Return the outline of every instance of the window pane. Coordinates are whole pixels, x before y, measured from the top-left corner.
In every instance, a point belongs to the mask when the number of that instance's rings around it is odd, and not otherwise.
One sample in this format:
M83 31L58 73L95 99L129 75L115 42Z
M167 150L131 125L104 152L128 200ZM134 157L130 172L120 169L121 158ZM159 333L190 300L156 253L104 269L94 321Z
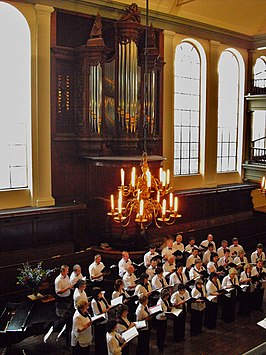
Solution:
M218 68L219 80L218 114L218 131L217 154L217 171L220 172L236 171L237 151L238 118L239 96L239 64L235 55L229 51L224 51L221 55Z
M199 130L200 88L200 58L195 46L186 42L184 42L176 47L175 64L175 76L174 81L175 85L174 108L174 140L175 144L174 149L174 175L191 174L197 174L199 171ZM176 142L180 142L177 146Z

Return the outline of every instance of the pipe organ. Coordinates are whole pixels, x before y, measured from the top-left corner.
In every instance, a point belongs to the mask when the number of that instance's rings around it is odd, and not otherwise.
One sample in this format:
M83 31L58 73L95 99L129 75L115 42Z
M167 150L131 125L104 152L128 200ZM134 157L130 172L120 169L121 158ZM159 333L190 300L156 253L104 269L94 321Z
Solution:
M59 99L55 102L56 126L61 135L68 126L68 138L72 129L79 147L80 156L111 155L137 155L142 153L144 139L143 122L146 122L147 146L149 154L162 154L162 95L158 95L162 89L162 54L159 49L163 47L163 34L161 30L149 27L150 38L146 44L144 40L145 28L141 23L140 12L136 4L131 4L118 20L102 19L99 13L96 17L91 16L73 15L69 21L64 13L56 12L57 30L63 25L57 36L56 45L52 49L52 60L55 67L52 77L52 81L55 93ZM66 91L60 90L60 82L64 82L66 73L69 83L68 98L64 97ZM91 27L88 38L84 44L85 33ZM72 113L72 125L69 121L70 112ZM63 106L63 102L68 102L68 107ZM68 31L70 27L69 32L63 37L64 31ZM68 122L64 121L64 117L68 118ZM144 66L147 59L148 66Z

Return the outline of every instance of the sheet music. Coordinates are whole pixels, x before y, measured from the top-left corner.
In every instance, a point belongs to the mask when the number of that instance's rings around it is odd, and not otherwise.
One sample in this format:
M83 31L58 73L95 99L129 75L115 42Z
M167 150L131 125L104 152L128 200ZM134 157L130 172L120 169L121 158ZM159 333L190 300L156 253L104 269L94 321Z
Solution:
M134 338L139 334L136 328L137 327L133 327L131 328L126 331L122 333L122 336L126 342L128 342Z
M161 312L162 310L161 304L154 306L149 308L149 311L151 315L158 312Z
M101 318L105 318L105 314L101 314L99 315L93 316L91 319L93 323L96 319L97 320Z
M138 329L146 327L146 321L144 320L140 321L136 321L134 322L136 327L136 329Z
M266 318L264 318L264 319L258 322L257 323L257 324L265 329L266 329Z
M177 317L179 316L182 311L182 309L173 309L173 310L169 312L165 312L166 315L171 315L171 314Z
M210 296L207 296L207 299L210 301L212 301L218 297L213 295L212 295L208 295Z
M116 298L111 300L111 306L115 306L123 303L123 296L120 296Z

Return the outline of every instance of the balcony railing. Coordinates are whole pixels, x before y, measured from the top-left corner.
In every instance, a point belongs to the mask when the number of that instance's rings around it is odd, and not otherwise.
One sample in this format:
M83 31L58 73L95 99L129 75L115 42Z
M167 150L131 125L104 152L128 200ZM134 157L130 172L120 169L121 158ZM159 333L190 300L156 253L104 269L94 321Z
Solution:
M262 137L252 141L251 143L250 152L250 161L251 163L262 164L266 164L266 136Z
M265 94L266 96L266 79L255 79L250 82L250 94L253 95L261 95Z

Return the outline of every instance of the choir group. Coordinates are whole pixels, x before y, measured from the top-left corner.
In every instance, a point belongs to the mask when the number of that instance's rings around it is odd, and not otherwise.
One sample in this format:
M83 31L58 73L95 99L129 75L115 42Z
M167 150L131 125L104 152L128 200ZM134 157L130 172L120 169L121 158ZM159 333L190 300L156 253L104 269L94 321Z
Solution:
M239 243L237 238L233 238L231 246L226 239L221 242L221 246L217 249L213 237L210 233L197 247L193 237L186 246L182 242L182 235L177 235L175 241L172 236L168 236L159 253L154 244L150 244L141 264L137 264L132 261L128 252L123 250L120 262L108 268L103 264L100 254L95 255L94 262L88 267L89 279L83 276L81 268L78 264L74 265L73 270L69 278L67 265L62 265L60 274L55 280L55 290L57 297L57 314L63 317L66 309L71 316L67 329L71 335L73 354L89 354L92 341L94 341L95 353L101 355L111 355L130 354L130 340L137 336L136 354L149 354L149 346L150 332L152 328L156 330L158 350L163 353L168 321L172 322L173 342L185 341L185 327L188 313L190 313L190 336L201 334L203 326L213 330L216 326L219 308L221 308L221 318L226 324L235 320L236 308L241 316L249 316L253 310L261 311L266 280L265 257L263 246L260 242L248 260L243 247ZM105 292L105 276L111 273L115 275L114 290L109 298ZM74 307L74 314L69 311L72 303Z

